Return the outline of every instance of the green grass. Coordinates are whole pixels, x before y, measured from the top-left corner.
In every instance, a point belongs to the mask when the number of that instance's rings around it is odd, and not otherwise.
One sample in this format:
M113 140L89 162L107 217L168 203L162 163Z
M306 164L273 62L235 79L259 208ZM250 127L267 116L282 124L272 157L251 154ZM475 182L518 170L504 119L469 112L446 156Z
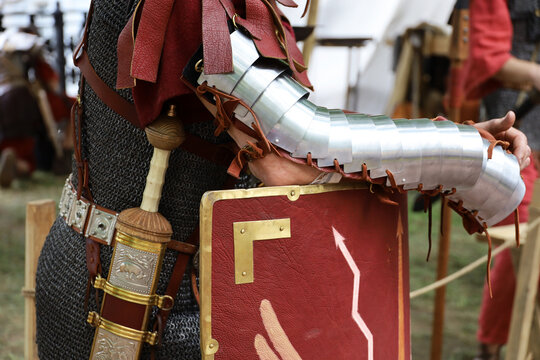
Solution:
M24 281L24 241L25 207L28 201L47 198L58 200L64 178L36 172L31 179L16 181L11 189L0 189L0 325L0 359L23 359L23 338L24 302L21 292ZM476 348L475 336L478 312L485 273L485 267L480 268L448 286L447 295L444 349L443 359L471 359L474 355ZM439 205L434 205L433 244L431 259L427 264L425 260L428 247L427 234L427 215L420 213L409 213L410 251L410 281L412 291L435 281L439 220ZM413 358L419 360L429 359L431 326L433 306L433 292L411 300L411 318ZM486 246L477 242L463 230L458 216L454 215L453 219L449 271L453 272L486 253Z
M0 189L0 325L0 359L23 359L24 351L24 300L21 294L21 290L24 284L24 240L26 203L29 201L48 198L58 200L65 177L59 177L37 172L29 179L15 181L10 189Z
M443 359L461 360L470 359L475 355L477 345L475 336L485 274L485 267L482 266L447 286L443 354ZM427 214L409 212L410 277L411 291L432 283L436 278L436 272L440 217L440 201L433 208L433 247L430 261L426 263L425 259L428 247L427 226ZM411 300L411 313L412 345L413 359L430 359L434 291ZM452 273L487 253L487 248L485 244L478 242L464 231L459 216L453 213L449 263L449 273ZM415 195L411 194L409 201Z

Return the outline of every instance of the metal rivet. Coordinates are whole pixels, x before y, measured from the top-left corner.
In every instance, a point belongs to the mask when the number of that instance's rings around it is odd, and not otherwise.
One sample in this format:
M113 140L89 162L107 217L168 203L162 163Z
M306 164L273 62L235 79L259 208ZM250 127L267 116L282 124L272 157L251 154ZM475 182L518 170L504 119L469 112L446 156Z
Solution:
M245 229L242 228L240 231L241 234L245 233Z
M102 231L106 229L106 225L102 222L100 222L100 224L99 222L97 226L98 228L98 229L102 230Z
M112 215L107 215L107 219L110 219L108 220L112 219Z
M275 141L277 143L279 143L279 139L276 138Z
M279 230L282 231L284 230L284 227L282 226L280 226Z
M97 234L95 230L91 232L91 235L94 236Z
M403 177L402 182L406 182L406 179L404 178Z
M468 21L469 20L469 16L466 15L462 18L466 21Z
M291 196L295 196L295 194L296 194L294 190L293 190L290 192Z
M209 345L210 350L211 349L214 348L214 344L212 343L210 344Z
M100 215L101 213L101 211L97 210L96 209L96 213L95 211L96 215Z
M246 276L247 274L248 273L244 271L243 273L242 271L242 276Z
M467 43L468 41L468 37L464 37L463 40L464 43Z

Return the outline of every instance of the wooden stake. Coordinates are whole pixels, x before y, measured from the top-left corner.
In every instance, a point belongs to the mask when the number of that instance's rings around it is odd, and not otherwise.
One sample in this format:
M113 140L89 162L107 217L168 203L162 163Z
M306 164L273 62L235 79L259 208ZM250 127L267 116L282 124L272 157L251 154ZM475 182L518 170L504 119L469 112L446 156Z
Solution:
M56 217L56 208L54 200L39 200L27 203L25 233L25 284L22 292L25 298L25 350L24 348L25 359L38 359L36 340L36 324L35 301L35 277L39 255L43 246L46 237Z
M444 321L445 309L445 304L446 286L436 289L435 302L433 314L432 339L431 344L431 360L441 360L442 358ZM442 234L440 234L439 245L437 269L437 280L444 278L447 275L448 269L449 240L451 231L451 210L448 206L448 200L444 198L441 205L441 220L443 223Z
M533 322L533 316L537 301L538 281L540 273L540 225L537 223L528 230L527 238L527 242L523 247L520 258L519 269L517 275L516 289L513 306L508 344L506 352L506 360L526 360L528 352L529 339ZM530 207L530 217L533 219L540 217L540 210Z
M303 55L305 66L308 67L313 50L314 49L316 40L315 35L315 29L317 21L318 10L318 6L319 0L311 0L308 16L307 22L307 26L313 26L314 28L313 32L309 36L304 42L303 47Z

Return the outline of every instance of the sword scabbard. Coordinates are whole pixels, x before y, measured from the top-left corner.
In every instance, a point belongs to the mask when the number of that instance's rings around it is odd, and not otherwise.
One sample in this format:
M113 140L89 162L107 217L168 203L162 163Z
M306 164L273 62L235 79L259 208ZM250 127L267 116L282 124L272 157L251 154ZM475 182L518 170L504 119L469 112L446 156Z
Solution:
M124 359L138 359L144 342L154 345L158 342L158 334L147 330L153 306L168 310L172 308L174 300L169 295L161 296L156 294L156 290L164 254L172 233L172 227L165 217L157 212L169 157L171 151L180 145L184 138L182 127L171 106L168 112L154 122L146 131L149 141L155 147L140 208L133 208L122 211L117 219L114 250L108 275L106 279L98 276L94 282L94 287L104 292L100 313L90 312L87 321L96 328L90 359L115 359L120 357Z

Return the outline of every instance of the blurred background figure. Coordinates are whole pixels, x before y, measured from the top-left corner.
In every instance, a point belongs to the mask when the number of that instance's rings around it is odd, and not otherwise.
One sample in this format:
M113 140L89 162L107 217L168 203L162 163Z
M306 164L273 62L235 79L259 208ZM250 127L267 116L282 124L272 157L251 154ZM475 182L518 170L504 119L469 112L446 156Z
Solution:
M60 90L57 74L45 60L43 54L44 43L33 26L18 30L8 30L0 33L0 186L8 188L14 178L28 176L36 169L61 172L67 171L63 132L68 125L69 109L73 101Z
M38 104L32 93L30 84L27 77L27 70L31 59L35 54L40 46L39 40L37 36L19 32L7 31L0 34L0 149L1 153L0 164L0 186L9 187L15 176L28 176L36 167L36 159L34 151L41 118Z
M467 99L472 100L481 99L486 118L501 117L510 109L515 109L517 116L516 126L526 134L535 159L530 166L521 172L527 188L527 192L523 201L518 209L520 222L528 222L528 207L531 201L534 182L537 176L538 154L540 154L540 106L531 106L531 100L540 88L540 67L539 63L540 37L540 3L535 0L471 0L470 5L470 56L467 66L468 76L465 82L465 91ZM475 360L498 360L501 346L507 343L516 281L510 250L506 250L496 258L492 272L493 298L490 298L488 287L484 286L484 291L477 336L481 347ZM499 225L513 224L513 218L503 220Z

